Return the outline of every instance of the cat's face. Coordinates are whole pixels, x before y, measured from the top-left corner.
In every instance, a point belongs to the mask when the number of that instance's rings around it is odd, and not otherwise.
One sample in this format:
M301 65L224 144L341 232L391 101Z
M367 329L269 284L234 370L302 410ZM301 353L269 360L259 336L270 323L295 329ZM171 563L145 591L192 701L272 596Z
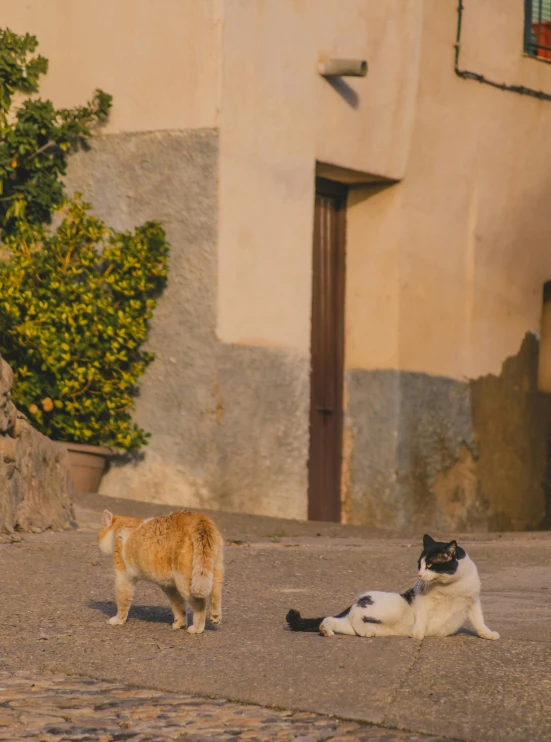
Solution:
M466 554L462 548L458 546L456 541L447 542L436 542L430 535L425 535L423 539L423 550L418 561L418 575L421 580L426 583L435 582L445 583L453 581L460 565L460 560L464 558Z

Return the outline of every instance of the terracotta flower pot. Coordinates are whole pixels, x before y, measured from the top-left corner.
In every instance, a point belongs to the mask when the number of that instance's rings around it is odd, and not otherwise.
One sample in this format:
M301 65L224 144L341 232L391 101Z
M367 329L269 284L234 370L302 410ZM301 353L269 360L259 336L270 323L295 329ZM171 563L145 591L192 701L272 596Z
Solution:
M70 472L74 487L76 491L90 493L94 493L98 491L100 482L105 469L108 457L114 453L107 447L84 444L62 442L61 444L69 451L69 460Z

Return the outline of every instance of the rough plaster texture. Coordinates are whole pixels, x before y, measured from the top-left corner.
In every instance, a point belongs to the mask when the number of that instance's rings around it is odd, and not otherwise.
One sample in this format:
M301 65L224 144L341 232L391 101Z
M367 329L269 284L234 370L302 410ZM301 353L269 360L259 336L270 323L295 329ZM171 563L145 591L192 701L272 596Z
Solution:
M351 434L350 473L349 489L345 498L348 522L395 526L403 529L418 519L436 524L439 519L434 507L434 496L431 489L439 473L456 462L461 444L472 446L473 440L468 386L454 380L392 370L369 371L357 369L345 373L348 396L347 427Z
M202 506L210 499L205 482L212 478L216 460L213 442L215 372L216 244L217 215L216 192L217 132L209 130L104 136L95 140L90 151L77 153L72 159L67 184L69 190L81 190L93 204L95 212L113 226L124 229L132 228L147 219L158 219L164 226L170 246L168 286L160 298L151 323L148 345L157 357L141 381L135 416L139 424L153 435L142 461L122 467L114 466L104 478L102 491L156 501L170 501L184 505Z
M307 518L307 468L309 437L309 358L296 353L275 349L219 344L219 379L221 394L221 414L215 433L219 454L219 482L212 485L219 491L218 503L221 508L259 514L274 515L297 518Z
M161 220L171 246L168 285L156 308L147 345L157 356L140 385L135 420L152 434L150 444L137 461L115 463L102 481L102 493L193 507L207 507L304 517L306 512L308 400L308 358L295 352L265 348L255 348L219 343L216 334L217 281L217 176L218 138L216 130L209 130L106 136L95 140L90 151L78 153L72 160L67 182L68 190L81 190L93 204L95 212L115 227L129 229L149 218Z
M518 354L505 361L500 377L491 375L467 382L403 371L387 370L376 371L352 370L346 376L348 403L346 427L348 444L347 487L344 497L347 522L402 528L414 527L453 530L482 530L535 528L542 523L546 515L547 446L551 421L551 400L536 390L538 343L534 335L527 335Z
M62 530L75 525L68 473L67 451L33 429L17 411L10 398L13 376L10 366L0 356L0 533L10 533L15 530L37 532L49 529Z
M534 335L527 333L518 354L505 360L500 376L488 375L470 382L473 426L478 443L479 453L477 468L482 490L496 516L493 526L514 529L539 526L544 518L551 516L547 500L549 493L548 469L549 465L549 440L551 432L551 396L537 391L538 341Z

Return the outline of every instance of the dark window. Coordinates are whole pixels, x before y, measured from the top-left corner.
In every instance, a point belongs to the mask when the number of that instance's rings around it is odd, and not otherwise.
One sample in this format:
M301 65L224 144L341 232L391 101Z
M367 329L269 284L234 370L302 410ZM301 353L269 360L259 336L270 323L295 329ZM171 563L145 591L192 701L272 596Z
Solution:
M524 48L525 53L541 58L551 60L551 0L525 0L525 15Z

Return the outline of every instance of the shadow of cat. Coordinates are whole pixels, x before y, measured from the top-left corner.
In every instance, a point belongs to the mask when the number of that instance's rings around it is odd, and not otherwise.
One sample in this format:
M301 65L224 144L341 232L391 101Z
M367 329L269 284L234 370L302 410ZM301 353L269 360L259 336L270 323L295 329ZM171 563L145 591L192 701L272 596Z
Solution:
M475 631L470 628L466 627L462 627L452 636L465 636L478 637L478 635Z
M131 605L128 621L137 620L152 623L162 623L171 625L174 619L171 610L162 606ZM109 618L117 613L114 601L89 601L87 605L91 609L99 611ZM208 619L205 628L208 631L215 631L216 627L211 624ZM187 621L188 627L192 622L192 613L187 613Z

